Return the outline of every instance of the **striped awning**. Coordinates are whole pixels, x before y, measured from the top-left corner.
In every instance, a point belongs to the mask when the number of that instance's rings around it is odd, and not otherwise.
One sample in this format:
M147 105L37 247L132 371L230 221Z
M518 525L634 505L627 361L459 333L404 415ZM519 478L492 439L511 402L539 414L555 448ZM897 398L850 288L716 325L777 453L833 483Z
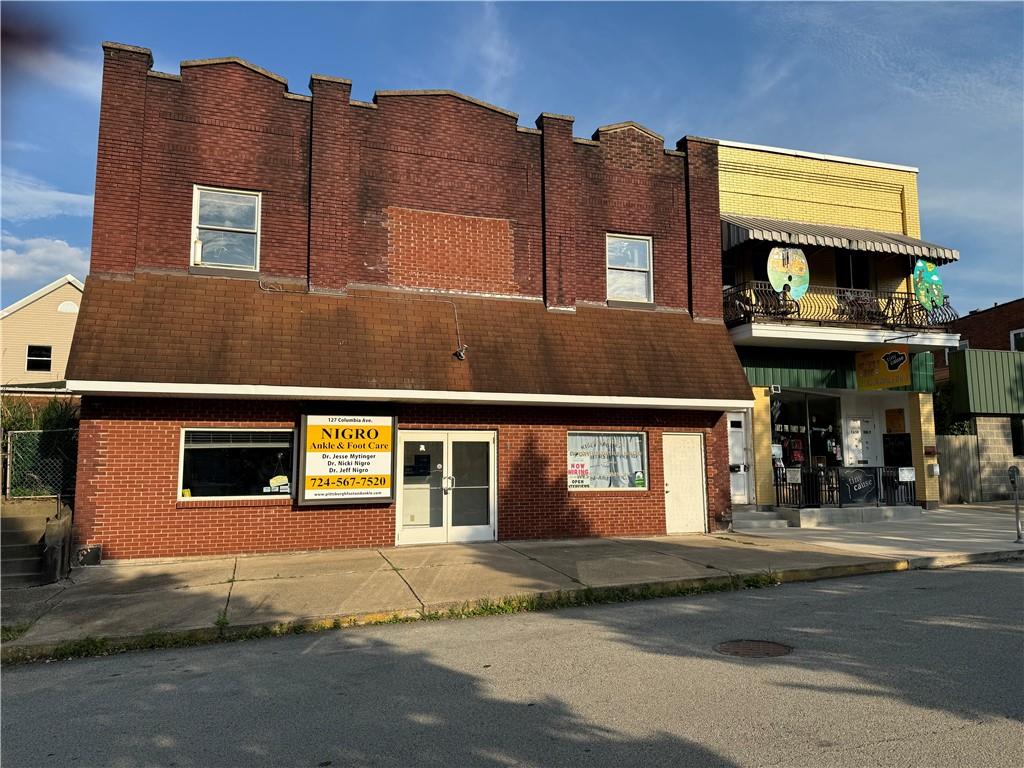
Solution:
M808 245L829 247L857 251L898 254L927 259L937 264L945 264L959 259L959 251L900 234L838 226L789 221L721 213L723 250L728 250L745 242L751 240L793 245Z

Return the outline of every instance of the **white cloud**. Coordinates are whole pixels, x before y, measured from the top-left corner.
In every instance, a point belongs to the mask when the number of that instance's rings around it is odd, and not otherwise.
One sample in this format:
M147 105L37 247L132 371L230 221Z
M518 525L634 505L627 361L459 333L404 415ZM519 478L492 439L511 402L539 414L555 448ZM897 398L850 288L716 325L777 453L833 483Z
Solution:
M26 75L40 79L50 84L87 99L99 101L101 93L102 75L102 58L98 55L74 55L47 48L20 47L12 60L16 68Z
M497 7L492 3L487 3L482 6L483 13L476 30L477 36L477 48L480 59L480 76L485 93L489 95L502 93L507 82L515 75L519 68L519 60L511 40L505 28Z
M24 152L37 152L42 150L42 147L34 143L21 141L4 139L2 142L2 147L4 151Z
M74 216L92 216L93 196L59 190L31 176L12 169L5 168L2 172L2 215L4 220L17 221L45 218L61 215Z
M44 284L66 274L72 274L80 278L88 272L89 256L88 249L74 246L62 240L44 237L37 237L22 239L4 231L2 235L2 251L0 251L0 276L6 281L29 281Z

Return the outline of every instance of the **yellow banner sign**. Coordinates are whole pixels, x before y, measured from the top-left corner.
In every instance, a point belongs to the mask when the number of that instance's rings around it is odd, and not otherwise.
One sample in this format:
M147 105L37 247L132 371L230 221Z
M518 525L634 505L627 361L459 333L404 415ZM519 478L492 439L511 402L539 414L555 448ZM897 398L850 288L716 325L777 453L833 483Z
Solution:
M303 417L303 450L299 504L319 504L373 502L388 502L393 500L394 419L389 416L308 415Z
M857 388L861 390L876 390L907 386L911 384L911 361L907 345L892 345L856 353L855 360Z

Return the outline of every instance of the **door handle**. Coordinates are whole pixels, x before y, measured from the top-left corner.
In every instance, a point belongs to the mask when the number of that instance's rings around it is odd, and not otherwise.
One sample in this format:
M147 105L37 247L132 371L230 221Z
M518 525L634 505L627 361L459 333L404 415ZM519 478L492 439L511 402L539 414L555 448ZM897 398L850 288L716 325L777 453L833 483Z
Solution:
M442 477L442 491L446 494L454 489L455 477L452 475Z

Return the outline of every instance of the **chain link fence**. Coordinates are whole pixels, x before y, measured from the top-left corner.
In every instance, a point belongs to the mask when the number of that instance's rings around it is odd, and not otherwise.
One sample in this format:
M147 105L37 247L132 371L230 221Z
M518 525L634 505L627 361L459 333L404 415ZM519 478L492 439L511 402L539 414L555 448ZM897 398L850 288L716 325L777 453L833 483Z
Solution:
M74 429L9 431L7 436L4 492L8 498L38 498L73 495L75 487L78 431Z

